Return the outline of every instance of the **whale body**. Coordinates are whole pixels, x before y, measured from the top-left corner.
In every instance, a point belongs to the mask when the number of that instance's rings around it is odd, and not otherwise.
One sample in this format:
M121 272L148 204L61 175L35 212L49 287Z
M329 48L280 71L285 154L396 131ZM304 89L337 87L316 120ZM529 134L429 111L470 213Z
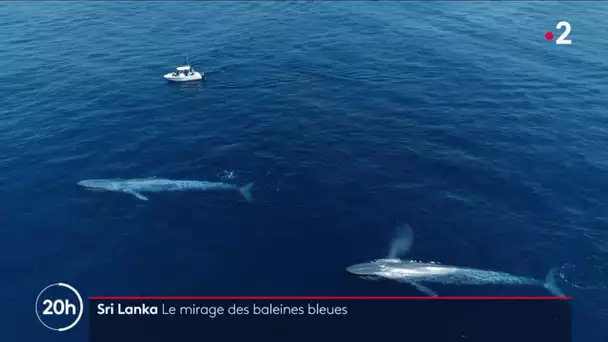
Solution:
M188 191L232 190L230 191L237 191L248 201L252 201L252 195L251 190L254 183L249 183L243 186L239 186L221 182L214 182L191 180L177 180L157 178L143 178L141 179L94 179L84 180L77 182L78 185L90 190L94 190L120 192L130 194L141 200L147 201L149 199L141 193L149 192Z
M473 285L502 284L507 285L525 285L542 286L556 296L565 296L557 286L555 280L556 268L550 270L544 282L539 280L523 277L501 272L454 266L406 260L386 258L388 259L379 259L369 262L352 265L346 268L347 272L368 279L389 279L408 284L415 287L420 291L431 296L437 296L437 293L421 283L431 283Z

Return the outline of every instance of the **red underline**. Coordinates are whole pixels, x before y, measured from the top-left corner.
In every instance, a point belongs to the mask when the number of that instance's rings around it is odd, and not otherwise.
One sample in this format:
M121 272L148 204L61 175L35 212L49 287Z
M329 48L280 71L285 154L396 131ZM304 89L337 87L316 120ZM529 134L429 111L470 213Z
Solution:
M436 297L424 296L89 296L90 300L187 300L278 300L338 300L571 300L570 296L440 296Z

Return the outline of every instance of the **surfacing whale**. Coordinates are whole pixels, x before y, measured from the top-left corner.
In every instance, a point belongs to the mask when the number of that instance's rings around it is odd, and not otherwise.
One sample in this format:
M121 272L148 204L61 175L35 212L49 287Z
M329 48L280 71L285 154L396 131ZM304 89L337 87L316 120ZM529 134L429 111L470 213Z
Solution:
M187 191L197 191L226 190L237 191L248 201L252 201L252 188L254 183L249 183L241 187L236 185L220 182L214 182L190 180L176 180L157 178L143 178L141 179L96 179L82 180L76 184L90 190L121 192L132 195L141 200L147 201L149 199L141 193L150 192Z
M454 266L445 265L429 262L422 262L410 260L404 260L397 258L396 251L404 253L412 246L413 234L409 226L401 226L399 238L393 241L388 258L347 266L346 271L365 279L388 279L411 285L420 291L430 296L437 296L437 293L422 283L434 283L468 285L486 285L493 284L542 286L555 296L566 296L557 286L555 277L557 273L557 268L551 268L544 281L523 277L501 272Z
M557 286L555 281L556 267L550 270L544 282L535 279L513 275L501 272L453 266L399 259L380 259L369 262L349 266L346 270L351 273L367 279L389 279L408 284L429 296L437 296L437 293L421 283L434 283L468 285L487 285L491 284L543 286L555 296L565 296Z

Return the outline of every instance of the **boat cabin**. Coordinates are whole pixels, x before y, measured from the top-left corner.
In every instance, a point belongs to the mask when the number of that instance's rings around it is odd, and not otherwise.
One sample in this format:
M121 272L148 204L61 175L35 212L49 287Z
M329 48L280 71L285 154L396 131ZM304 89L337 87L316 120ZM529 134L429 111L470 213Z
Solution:
M194 69L189 65L185 65L187 66L181 66L177 67L175 72L173 72L172 76L190 76L194 75Z

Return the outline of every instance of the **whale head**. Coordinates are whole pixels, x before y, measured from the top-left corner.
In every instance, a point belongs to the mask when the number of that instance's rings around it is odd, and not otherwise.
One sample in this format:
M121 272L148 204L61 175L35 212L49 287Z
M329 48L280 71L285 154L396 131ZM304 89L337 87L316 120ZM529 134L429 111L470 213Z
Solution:
M364 263L355 264L347 267L346 271L352 274L359 276L373 276L381 274L389 267L393 265L403 263L403 261L396 259L378 259L373 261Z
M78 183L76 184L89 190L103 190L108 191L115 190L116 186L114 181L113 180L101 179L91 179L89 180L84 180L77 182Z

